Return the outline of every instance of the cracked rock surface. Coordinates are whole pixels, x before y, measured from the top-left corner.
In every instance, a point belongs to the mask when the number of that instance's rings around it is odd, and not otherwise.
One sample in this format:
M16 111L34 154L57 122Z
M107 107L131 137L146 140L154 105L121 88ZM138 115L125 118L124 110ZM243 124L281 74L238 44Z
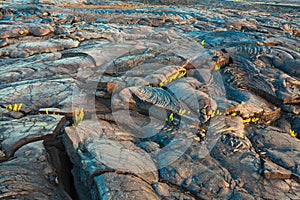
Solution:
M256 2L248 0L238 1L204 0L200 1L77 1L71 4L64 0L54 5L49 1L8 1L0 4L0 199L73 199L77 200L120 199L284 199L300 200L300 115L300 28L299 2L293 0L273 2L267 0Z

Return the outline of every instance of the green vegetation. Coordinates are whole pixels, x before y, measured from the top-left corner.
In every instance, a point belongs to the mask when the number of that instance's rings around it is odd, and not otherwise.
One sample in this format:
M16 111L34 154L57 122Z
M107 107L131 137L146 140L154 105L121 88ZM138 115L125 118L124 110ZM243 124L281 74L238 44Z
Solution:
M218 65L216 65L214 69L216 71L220 70L221 67Z
M234 113L229 114L234 117L238 115L237 114L236 112L232 112Z
M216 111L212 113L210 117L212 118L218 115L229 115L233 117L239 116L238 115L238 113L236 112L228 113L230 114L223 113L219 110L216 110ZM259 121L260 119L257 117L248 117L250 118L243 119L243 123L247 124L248 123L254 123Z
M297 136L297 134L294 130L290 129L289 133L291 136L296 138Z
M170 122L171 121L174 121L174 116L172 112L169 117Z
M166 121L174 121L174 114L172 112L166 119Z
M260 118L254 117L250 117L243 120L244 123L252 123L250 122L254 123L260 120L258 119Z
M78 125L80 121L82 121L84 117L84 111L82 107L80 110L80 112L78 108L75 108L75 114L74 112L75 119L73 124L71 125L74 127Z
M202 48L204 48L205 44L205 40L202 40L201 43Z
M159 83L159 87L163 87L165 83L169 83L177 79L181 78L187 74L185 73L187 73L185 69L181 69L179 70L174 74L167 78L166 80Z
M220 116L221 115L226 115L226 113L223 113L218 109L209 116L212 118L218 115Z
M180 109L179 112L180 115L184 115L186 112L186 110Z
M18 104L14 104L12 107L12 104L9 104L7 107L6 105L6 109L10 111L19 112L21 109L23 104L21 102L18 106Z

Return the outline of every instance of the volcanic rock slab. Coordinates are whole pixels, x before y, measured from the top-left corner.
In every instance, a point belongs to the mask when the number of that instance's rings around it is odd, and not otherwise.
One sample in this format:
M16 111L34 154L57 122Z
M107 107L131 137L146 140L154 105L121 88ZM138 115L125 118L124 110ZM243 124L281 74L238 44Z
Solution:
M65 119L63 116L51 115L35 115L37 116L32 115L32 116L22 118L8 121L0 121L1 133L1 147L5 154L7 158L12 157L17 149L28 143L35 142L33 141L43 140L48 137L55 137L58 133L60 128L63 126Z
M9 161L0 164L0 188L1 192L0 197L2 199L13 199L11 198L24 199L71 199L63 190L58 189L55 180L57 176L55 170L49 161L47 157L47 153L42 143L42 141L38 141L25 145L18 150L15 154L15 158Z

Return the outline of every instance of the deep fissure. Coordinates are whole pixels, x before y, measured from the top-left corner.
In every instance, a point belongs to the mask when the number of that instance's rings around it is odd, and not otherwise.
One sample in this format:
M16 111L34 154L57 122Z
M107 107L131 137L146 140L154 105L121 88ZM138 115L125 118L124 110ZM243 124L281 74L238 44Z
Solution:
M50 159L51 164L53 165L56 171L57 175L58 183L58 187L68 194L72 199L73 200L77 200L79 199L77 193L74 182L74 180L72 172L73 168L73 164L70 160L69 156L67 155L65 147L62 140L62 139L61 135L66 133L64 131L62 134L57 137L44 141L44 144Z

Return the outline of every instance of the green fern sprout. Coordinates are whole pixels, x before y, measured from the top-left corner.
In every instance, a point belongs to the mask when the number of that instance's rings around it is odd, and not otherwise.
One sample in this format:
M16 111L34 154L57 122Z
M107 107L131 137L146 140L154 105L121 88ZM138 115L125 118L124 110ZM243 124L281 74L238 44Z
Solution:
M249 117L251 118L247 118L243 120L243 123L250 123L250 122L254 123L260 120L259 118L255 117Z
M175 80L179 78L181 78L185 76L187 72L186 72L185 68L184 70L181 69L174 74L169 77L165 80L159 83L159 87L163 87L165 83L170 83Z
M184 109L180 109L179 112L180 115L184 115L186 112L186 110Z
M291 128L289 132L291 136L296 138L297 137L297 133L293 130Z
M12 107L12 104L9 104L7 107L6 105L6 109L10 111L19 112L21 109L23 104L21 102L18 106L18 104L14 104Z
M204 48L205 42L205 40L202 40L201 43L202 48Z
M237 114L236 112L232 112L234 113L229 114L234 117L238 115Z
M174 116L172 112L169 117L170 122L171 121L174 121Z
M218 65L216 65L214 69L216 71L220 70L221 67Z
M71 125L74 127L78 125L80 121L82 121L84 117L84 111L82 107L80 110L80 112L78 108L75 108L75 114L74 112L75 118L74 123Z

